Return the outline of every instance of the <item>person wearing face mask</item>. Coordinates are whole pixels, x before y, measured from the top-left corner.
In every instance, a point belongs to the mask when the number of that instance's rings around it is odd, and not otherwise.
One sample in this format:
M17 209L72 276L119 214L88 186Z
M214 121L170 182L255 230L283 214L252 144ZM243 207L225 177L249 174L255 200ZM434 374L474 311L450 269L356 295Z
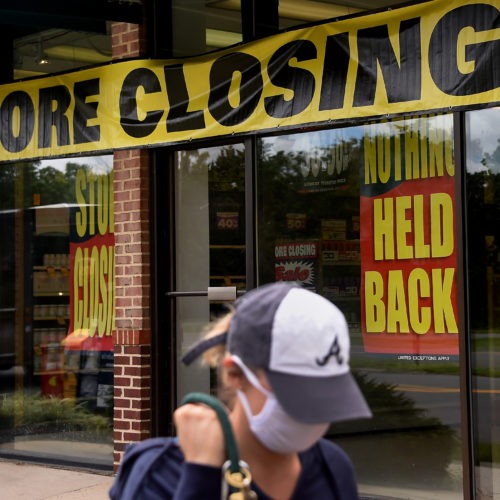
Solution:
M202 355L207 363L217 370L221 386L219 397L228 406L229 416L241 459L248 465L252 475L251 487L259 499L277 499L354 500L359 498L353 465L345 452L323 437L330 425L345 420L371 417L371 412L350 371L349 364L350 343L347 323L341 311L327 299L296 284L279 282L262 286L247 293L236 302L234 310L214 324L204 338L184 355L183 362L188 365ZM220 499L222 490L221 469L227 458L222 430L214 410L202 404L187 404L178 408L173 415L178 437L174 446L170 446L163 461L163 478L169 485L160 497L182 499Z

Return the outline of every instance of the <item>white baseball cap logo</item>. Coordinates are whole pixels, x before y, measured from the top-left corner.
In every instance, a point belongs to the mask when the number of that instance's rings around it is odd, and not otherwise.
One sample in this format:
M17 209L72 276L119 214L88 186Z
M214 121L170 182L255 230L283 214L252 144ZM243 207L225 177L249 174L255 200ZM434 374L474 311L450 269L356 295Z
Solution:
M330 358L334 357L340 366L343 362L343 358L341 354L341 350L339 345L337 336L336 335L333 341L328 352L321 358L316 358L316 364L319 366L325 366L329 362Z

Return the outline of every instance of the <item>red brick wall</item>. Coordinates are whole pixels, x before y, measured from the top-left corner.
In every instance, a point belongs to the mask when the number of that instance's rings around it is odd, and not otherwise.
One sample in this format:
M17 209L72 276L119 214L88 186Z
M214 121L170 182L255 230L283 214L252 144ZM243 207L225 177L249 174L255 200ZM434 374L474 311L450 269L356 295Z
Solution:
M150 436L151 408L151 362L150 271L150 216L149 155L148 150L118 150L114 154L114 186L115 242L116 329L114 336L114 442L114 465L115 471L120 463L126 444L141 440ZM112 27L113 59L145 56L145 39L143 26L115 22Z
M111 28L112 42L112 52L114 60L127 58L138 57L142 56L146 54L146 38L145 23L139 25L124 23L113 23Z

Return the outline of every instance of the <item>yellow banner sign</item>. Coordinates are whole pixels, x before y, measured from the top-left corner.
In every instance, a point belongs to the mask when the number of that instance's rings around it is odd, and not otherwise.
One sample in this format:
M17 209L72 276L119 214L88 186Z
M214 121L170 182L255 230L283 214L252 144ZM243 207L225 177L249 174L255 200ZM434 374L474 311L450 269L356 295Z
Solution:
M239 134L286 127L432 110L455 109L500 101L500 29L498 25L500 1L436 0L404 8L307 27L192 59L126 61L76 72L0 86L0 162L167 144L209 137Z

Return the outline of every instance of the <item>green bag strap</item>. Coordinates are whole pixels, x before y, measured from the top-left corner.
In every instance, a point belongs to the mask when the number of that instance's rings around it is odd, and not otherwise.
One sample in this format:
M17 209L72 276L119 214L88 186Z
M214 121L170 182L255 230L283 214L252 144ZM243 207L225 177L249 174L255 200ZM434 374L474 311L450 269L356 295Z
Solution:
M219 419L222 428L229 462L229 469L231 473L240 472L240 464L238 450L229 418L226 410L219 400L212 396L202 393L194 392L186 395L183 399L181 405L201 403L207 405L215 411Z
M230 421L226 410L219 400L214 397L207 394L194 392L196 393L190 393L184 397L181 404L200 403L207 405L216 412L222 428L228 459L222 468L223 472L223 481L222 494L221 498L229 498L229 500L255 500L257 497L255 493L251 488L252 475L247 464L239 459L237 444L235 439ZM228 487L233 491L237 491L228 496L229 492Z

